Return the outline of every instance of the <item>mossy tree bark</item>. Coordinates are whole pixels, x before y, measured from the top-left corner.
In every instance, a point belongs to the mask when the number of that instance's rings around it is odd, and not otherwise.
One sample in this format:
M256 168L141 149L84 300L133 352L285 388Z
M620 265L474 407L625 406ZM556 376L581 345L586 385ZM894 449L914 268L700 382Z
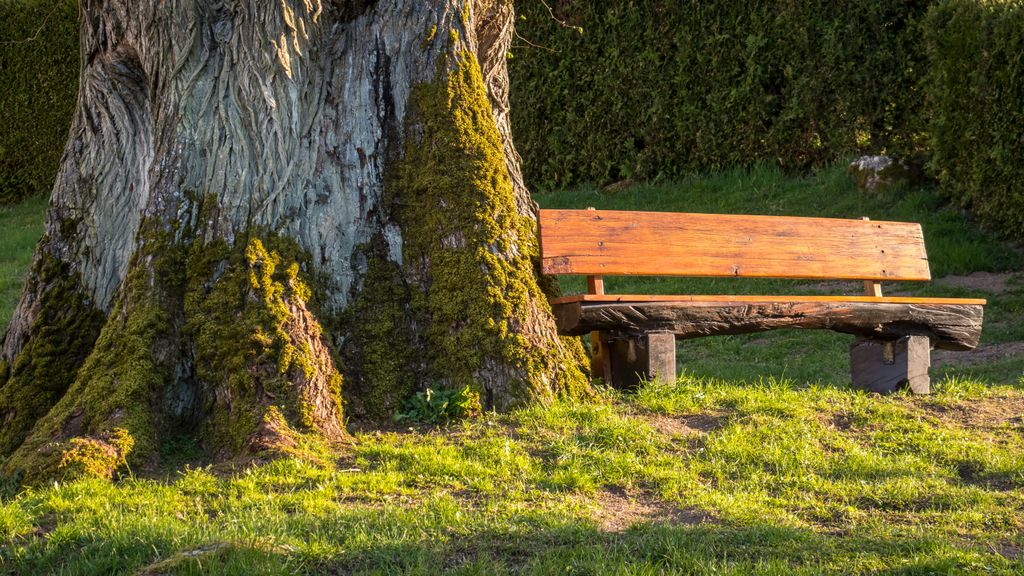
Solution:
M470 388L486 406L503 410L526 401L588 393L580 344L559 338L538 281L534 209L523 185L509 125L506 60L514 19L510 0L283 0L279 2L82 0L81 80L78 108L31 275L0 352L0 453L5 474L24 472L28 481L75 473L111 476L120 465L155 466L168 439L192 438L219 459L337 447L347 441L342 417L385 418L421 386Z

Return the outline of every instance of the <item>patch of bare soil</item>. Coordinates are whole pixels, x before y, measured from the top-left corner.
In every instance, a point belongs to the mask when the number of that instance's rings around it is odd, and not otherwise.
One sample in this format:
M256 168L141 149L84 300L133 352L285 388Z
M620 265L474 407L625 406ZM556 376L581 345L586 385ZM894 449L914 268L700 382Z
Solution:
M710 413L706 414L699 414L682 417L688 426L702 432L706 433L718 430L725 426L726 418L726 414L715 414Z
M1000 543L1002 544L991 545L990 548L992 551L1008 560L1016 561L1022 558L1021 550L1021 546L1013 543Z
M656 414L645 417L648 424L661 433L670 437L678 437L701 436L707 433L724 427L725 416L720 414L700 414L685 416L669 416Z
M968 365L990 363L1024 356L1024 342L1005 342L1007 343L986 344L980 345L973 350L965 351L933 350L932 355L932 367L940 367L946 365Z
M955 287L971 290L976 290L994 294L999 294L1006 291L1008 283L1017 273L1007 272L1002 273L980 272L975 272L968 275L962 276L951 275L936 279L935 283L946 286Z
M55 530L58 524L56 515L52 514L46 514L37 521L37 525L32 528L32 530L20 536L19 538L37 538L46 539L53 530Z
M844 432L853 428L853 423L849 415L845 413L838 412L833 414L821 413L817 413L817 418L826 426L836 430Z
M923 399L921 409L930 416L947 423L955 423L965 428L980 429L990 429L1003 427L1008 424L1024 430L1024 396L1018 395L987 398L952 404L945 404L933 403Z
M664 502L645 492L631 492L619 489L609 489L599 493L595 518L602 530L609 532L621 532L639 523L651 523L665 525L697 525L713 521L709 514L696 510L679 508L671 504Z

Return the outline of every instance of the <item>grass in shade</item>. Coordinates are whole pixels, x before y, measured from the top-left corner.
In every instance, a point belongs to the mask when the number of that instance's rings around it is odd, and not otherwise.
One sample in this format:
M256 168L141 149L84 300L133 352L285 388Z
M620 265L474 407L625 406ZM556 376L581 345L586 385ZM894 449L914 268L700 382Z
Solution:
M18 297L23 287L25 275L31 263L32 252L43 231L43 215L46 205L46 199L37 197L18 205L10 206L0 206L0 328L6 327L10 320Z

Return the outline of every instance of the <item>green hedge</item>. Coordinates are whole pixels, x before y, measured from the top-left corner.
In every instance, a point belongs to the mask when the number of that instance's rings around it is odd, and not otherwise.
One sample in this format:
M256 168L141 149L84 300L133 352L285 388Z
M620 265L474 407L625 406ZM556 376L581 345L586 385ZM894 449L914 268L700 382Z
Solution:
M53 184L67 137L76 97L78 70L78 3L74 0L0 0L0 204L16 202L33 195L48 193Z
M931 65L926 79L927 111L930 122L931 169L940 179L942 189L989 224L1020 238L1024 238L1024 3L969 0L949 0L936 3L926 19L925 40Z
M927 11L929 1L852 0L845 2L805 0L765 3L708 2L669 0L517 0L519 37L511 59L513 120L516 142L524 158L528 184L542 190L578 183L680 176L696 170L714 170L768 160L792 167L808 167L863 151L918 152L922 143L920 76L924 57L917 25Z

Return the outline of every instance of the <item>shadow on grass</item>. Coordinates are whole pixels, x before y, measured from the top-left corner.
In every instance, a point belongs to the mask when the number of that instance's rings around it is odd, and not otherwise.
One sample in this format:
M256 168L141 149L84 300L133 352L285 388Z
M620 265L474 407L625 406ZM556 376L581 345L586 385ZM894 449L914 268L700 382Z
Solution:
M927 574L982 570L988 573L1010 573L1024 566L999 554L992 548L960 548L926 534L825 534L797 528L761 524L737 526L714 524L684 525L637 524L622 532L602 532L589 520L528 513L503 517L500 526L489 525L495 519L470 512L471 522L428 528L408 524L411 511L355 510L335 515L289 522L289 533L301 535L296 539L213 540L207 543L186 543L168 533L123 531L116 539L93 538L36 540L14 555L8 546L0 556L3 574L383 574L733 574L836 574L869 573Z
M588 523L569 523L531 532L494 530L455 535L443 543L434 541L370 548L340 558L314 563L316 569L341 574L435 574L441 571L454 574L709 574L737 573L763 574L876 573L881 567L890 574L938 574L969 568L1009 572L1022 566L997 555L960 550L928 537L836 537L800 529L760 524L752 526L699 525L695 526L637 525L623 532L611 533L597 530Z

